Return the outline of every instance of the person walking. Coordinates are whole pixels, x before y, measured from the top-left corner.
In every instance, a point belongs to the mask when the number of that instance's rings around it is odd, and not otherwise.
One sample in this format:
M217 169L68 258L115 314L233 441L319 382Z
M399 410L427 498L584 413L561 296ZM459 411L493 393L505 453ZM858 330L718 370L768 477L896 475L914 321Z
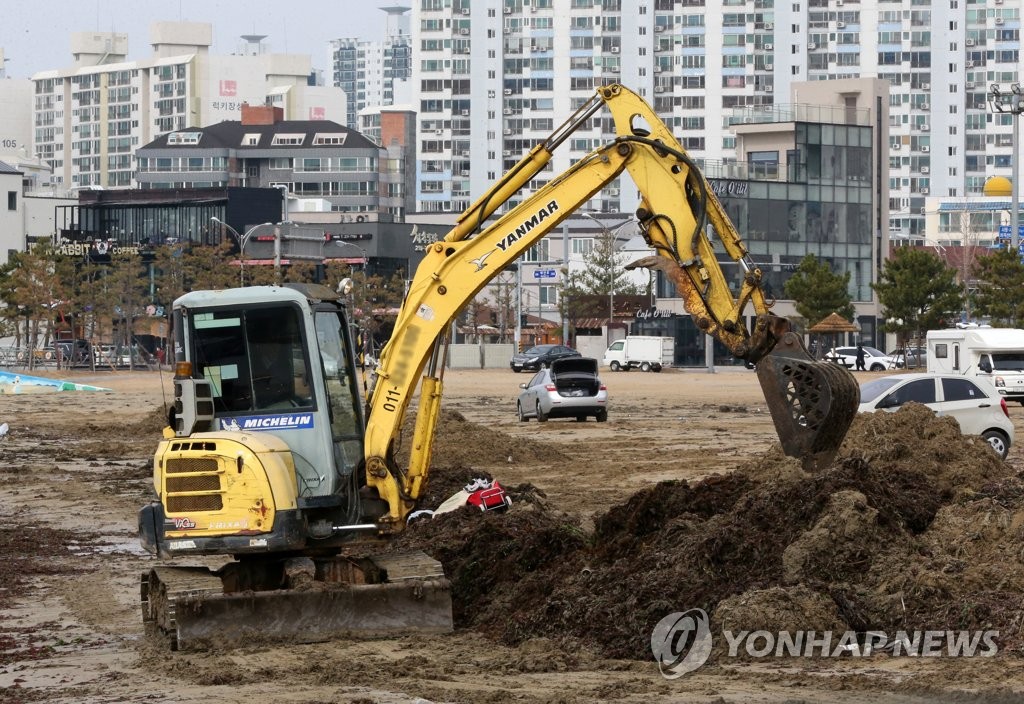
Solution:
M866 371L865 362L865 353L862 344L858 342L856 350L856 371Z

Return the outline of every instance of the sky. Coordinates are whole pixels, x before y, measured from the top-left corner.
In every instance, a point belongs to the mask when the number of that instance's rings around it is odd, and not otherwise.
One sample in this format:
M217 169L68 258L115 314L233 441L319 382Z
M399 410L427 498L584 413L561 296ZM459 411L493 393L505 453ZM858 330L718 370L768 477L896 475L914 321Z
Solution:
M354 38L376 41L383 38L386 14L378 8L388 6L411 6L411 0L125 0L3 0L4 19L0 26L0 43L6 59L6 75L10 78L28 78L39 71L71 67L70 37L73 32L115 32L128 34L128 60L137 60L151 55L149 25L156 21L186 21L211 23L213 27L213 54L232 54L241 47L240 36L250 34L266 35L265 44L269 52L311 55L313 68L327 70L328 41L339 38Z

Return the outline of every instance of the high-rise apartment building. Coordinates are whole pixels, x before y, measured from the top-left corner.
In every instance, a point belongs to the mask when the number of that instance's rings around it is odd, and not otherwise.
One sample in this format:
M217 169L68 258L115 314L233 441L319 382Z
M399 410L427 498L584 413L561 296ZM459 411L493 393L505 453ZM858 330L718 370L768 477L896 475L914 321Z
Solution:
M151 27L152 57L137 61L127 61L128 35L111 33L76 33L72 35L73 66L34 74L32 152L54 166L54 181L68 188L133 186L135 149L170 131L239 119L243 103L256 105L269 104L283 109L286 120L329 120L345 114L345 95L335 88L311 85L312 68L310 56L265 53L258 35L245 37L247 49L231 56L211 56L212 26L205 23L156 22Z
M342 89L349 98L345 119L339 121L351 128L356 129L359 111L367 107L403 105L410 101L413 52L409 29L408 7L390 6L380 8L386 15L385 39L381 42L364 41L357 38L341 38L330 42L330 62L333 85Z
M929 0L800 0L784 3L760 0L420 0L412 10L413 106L419 113L418 205L424 212L461 211L495 179L562 122L602 84L619 81L645 96L695 158L712 162L736 159L736 139L727 122L735 110L805 102L796 83L845 78L881 78L890 82L888 158L890 233L912 235L923 233L927 196L979 196L987 177L1010 174L1014 116L990 112L985 96L992 82L1008 87L1020 79L1020 0L933 2ZM558 174L597 144L612 138L609 121L596 118L558 151L548 169ZM595 206L603 210L629 210L636 202L629 188L596 195Z

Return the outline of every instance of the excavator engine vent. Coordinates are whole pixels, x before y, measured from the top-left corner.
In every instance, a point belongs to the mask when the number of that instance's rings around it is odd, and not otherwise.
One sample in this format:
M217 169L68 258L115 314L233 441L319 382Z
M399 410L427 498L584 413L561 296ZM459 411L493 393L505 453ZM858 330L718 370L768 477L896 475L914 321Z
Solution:
M166 459L165 466L164 490L166 509L169 513L222 510L223 505L219 462L216 458L186 457Z
M166 460L165 469L166 473L170 474L185 473L212 472L217 472L219 468L218 460L214 458L196 458L186 457L184 458L174 458Z

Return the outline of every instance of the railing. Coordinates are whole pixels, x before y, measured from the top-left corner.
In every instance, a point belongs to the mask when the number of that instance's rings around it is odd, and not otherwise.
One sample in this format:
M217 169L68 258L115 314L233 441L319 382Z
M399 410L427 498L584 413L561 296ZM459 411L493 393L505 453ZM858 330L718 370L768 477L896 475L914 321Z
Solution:
M865 108L848 108L844 106L837 106L802 104L777 104L755 107L734 109L733 113L728 119L729 125L798 122L870 126L870 110Z

